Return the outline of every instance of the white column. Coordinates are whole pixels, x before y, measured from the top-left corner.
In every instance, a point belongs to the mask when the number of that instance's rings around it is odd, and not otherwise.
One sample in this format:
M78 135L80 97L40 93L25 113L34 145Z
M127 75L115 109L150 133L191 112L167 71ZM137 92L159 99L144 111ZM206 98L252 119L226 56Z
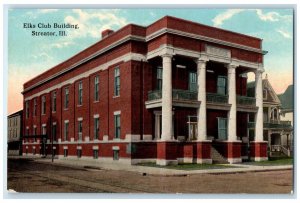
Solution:
M161 140L165 141L172 140L172 89L172 55L168 54L164 54L162 57L163 63L163 71L162 92L162 133Z
M263 140L263 100L262 81L262 70L257 70L255 73L255 91L256 105L258 108L258 110L256 114L255 127L255 141L260 142L264 141Z
M228 68L228 103L231 104L231 107L228 113L228 127L227 131L228 137L228 141L236 141L237 139L237 133L236 135L237 130L236 127L237 129L236 121L237 123L236 116L237 118L236 101L236 70L237 66L229 64L227 68Z
M198 131L197 141L202 141L207 140L207 136L206 109L206 66L207 60L199 59L197 61L197 73L198 93L198 101L202 102L201 103L198 109L197 131Z

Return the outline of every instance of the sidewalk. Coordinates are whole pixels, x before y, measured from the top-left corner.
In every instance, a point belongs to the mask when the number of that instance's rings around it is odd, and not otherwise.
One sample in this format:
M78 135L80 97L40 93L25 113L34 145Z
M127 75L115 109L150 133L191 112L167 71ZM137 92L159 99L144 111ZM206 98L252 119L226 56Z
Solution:
M96 170L118 170L134 172L139 173L143 175L148 175L171 176L183 176L195 174L220 174L252 172L272 171L281 170L292 170L294 166L290 165L264 166L260 166L244 164L232 164L229 166L234 166L235 168L210 169L192 170L181 170L162 168L134 165L130 165L118 163L103 163L83 160L77 161L79 160L66 160L54 159L53 164L49 158L44 159L40 158L34 158L33 160L40 163L52 164L71 167L79 169ZM21 157L9 157L12 158L23 158Z

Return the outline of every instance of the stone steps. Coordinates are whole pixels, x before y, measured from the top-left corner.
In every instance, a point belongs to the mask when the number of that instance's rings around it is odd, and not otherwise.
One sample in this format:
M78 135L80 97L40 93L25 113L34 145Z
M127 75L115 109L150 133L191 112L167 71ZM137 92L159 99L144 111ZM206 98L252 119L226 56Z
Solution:
M212 145L211 149L211 153L212 163L215 164L229 164L229 162L215 149Z

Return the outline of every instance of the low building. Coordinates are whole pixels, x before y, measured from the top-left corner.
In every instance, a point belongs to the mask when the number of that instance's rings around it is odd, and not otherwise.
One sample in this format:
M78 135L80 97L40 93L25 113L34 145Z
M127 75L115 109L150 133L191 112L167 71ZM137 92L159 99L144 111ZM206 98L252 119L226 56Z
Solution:
M268 142L268 146L269 156L277 156L283 154L287 156L291 156L291 148L290 137L293 131L292 122L289 120L285 120L280 116L280 112L283 106L286 106L286 104L283 104L272 87L267 77L263 81L263 110L264 132L264 140ZM251 114L249 118L249 134L250 140L254 140L254 125L250 123L254 121L254 114ZM248 84L248 96L254 95L254 82ZM291 101L294 100L290 97Z
M21 110L17 112L12 114L7 117L7 121L8 127L7 126L8 132L7 131L8 138L7 136L8 151L8 155L22 155L22 128L23 110Z
M267 160L267 144L263 139L263 108L262 87L263 57L266 52L262 50L262 39L257 38L173 17L166 16L146 27L130 24L116 31L108 30L103 31L101 40L67 60L30 80L25 83L23 92L24 102L24 127L23 132L28 139L24 139L24 155L40 154L44 152L50 154L54 150L59 159L84 159L113 162L120 162L132 164L151 161L161 165L183 163L210 163L222 159L231 163L240 162L246 157L256 160ZM250 113L255 115L255 137L249 146L241 142L248 136L247 118ZM245 74L252 72L256 77L255 96L247 97L247 78ZM44 135L44 139L35 135Z

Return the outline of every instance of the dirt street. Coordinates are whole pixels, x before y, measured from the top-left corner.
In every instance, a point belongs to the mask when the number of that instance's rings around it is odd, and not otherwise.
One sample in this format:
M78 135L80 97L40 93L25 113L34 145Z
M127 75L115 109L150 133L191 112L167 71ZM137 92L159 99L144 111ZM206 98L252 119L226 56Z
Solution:
M8 189L12 189L18 192L83 192L87 193L91 192L104 193L262 193L266 194L273 193L281 193L290 194L293 189L293 171L289 170L266 172L254 172L230 174L222 174L218 175L206 174L192 175L180 177L169 177L144 175L131 172L108 170L82 169L62 166L39 163L25 159L8 160Z

